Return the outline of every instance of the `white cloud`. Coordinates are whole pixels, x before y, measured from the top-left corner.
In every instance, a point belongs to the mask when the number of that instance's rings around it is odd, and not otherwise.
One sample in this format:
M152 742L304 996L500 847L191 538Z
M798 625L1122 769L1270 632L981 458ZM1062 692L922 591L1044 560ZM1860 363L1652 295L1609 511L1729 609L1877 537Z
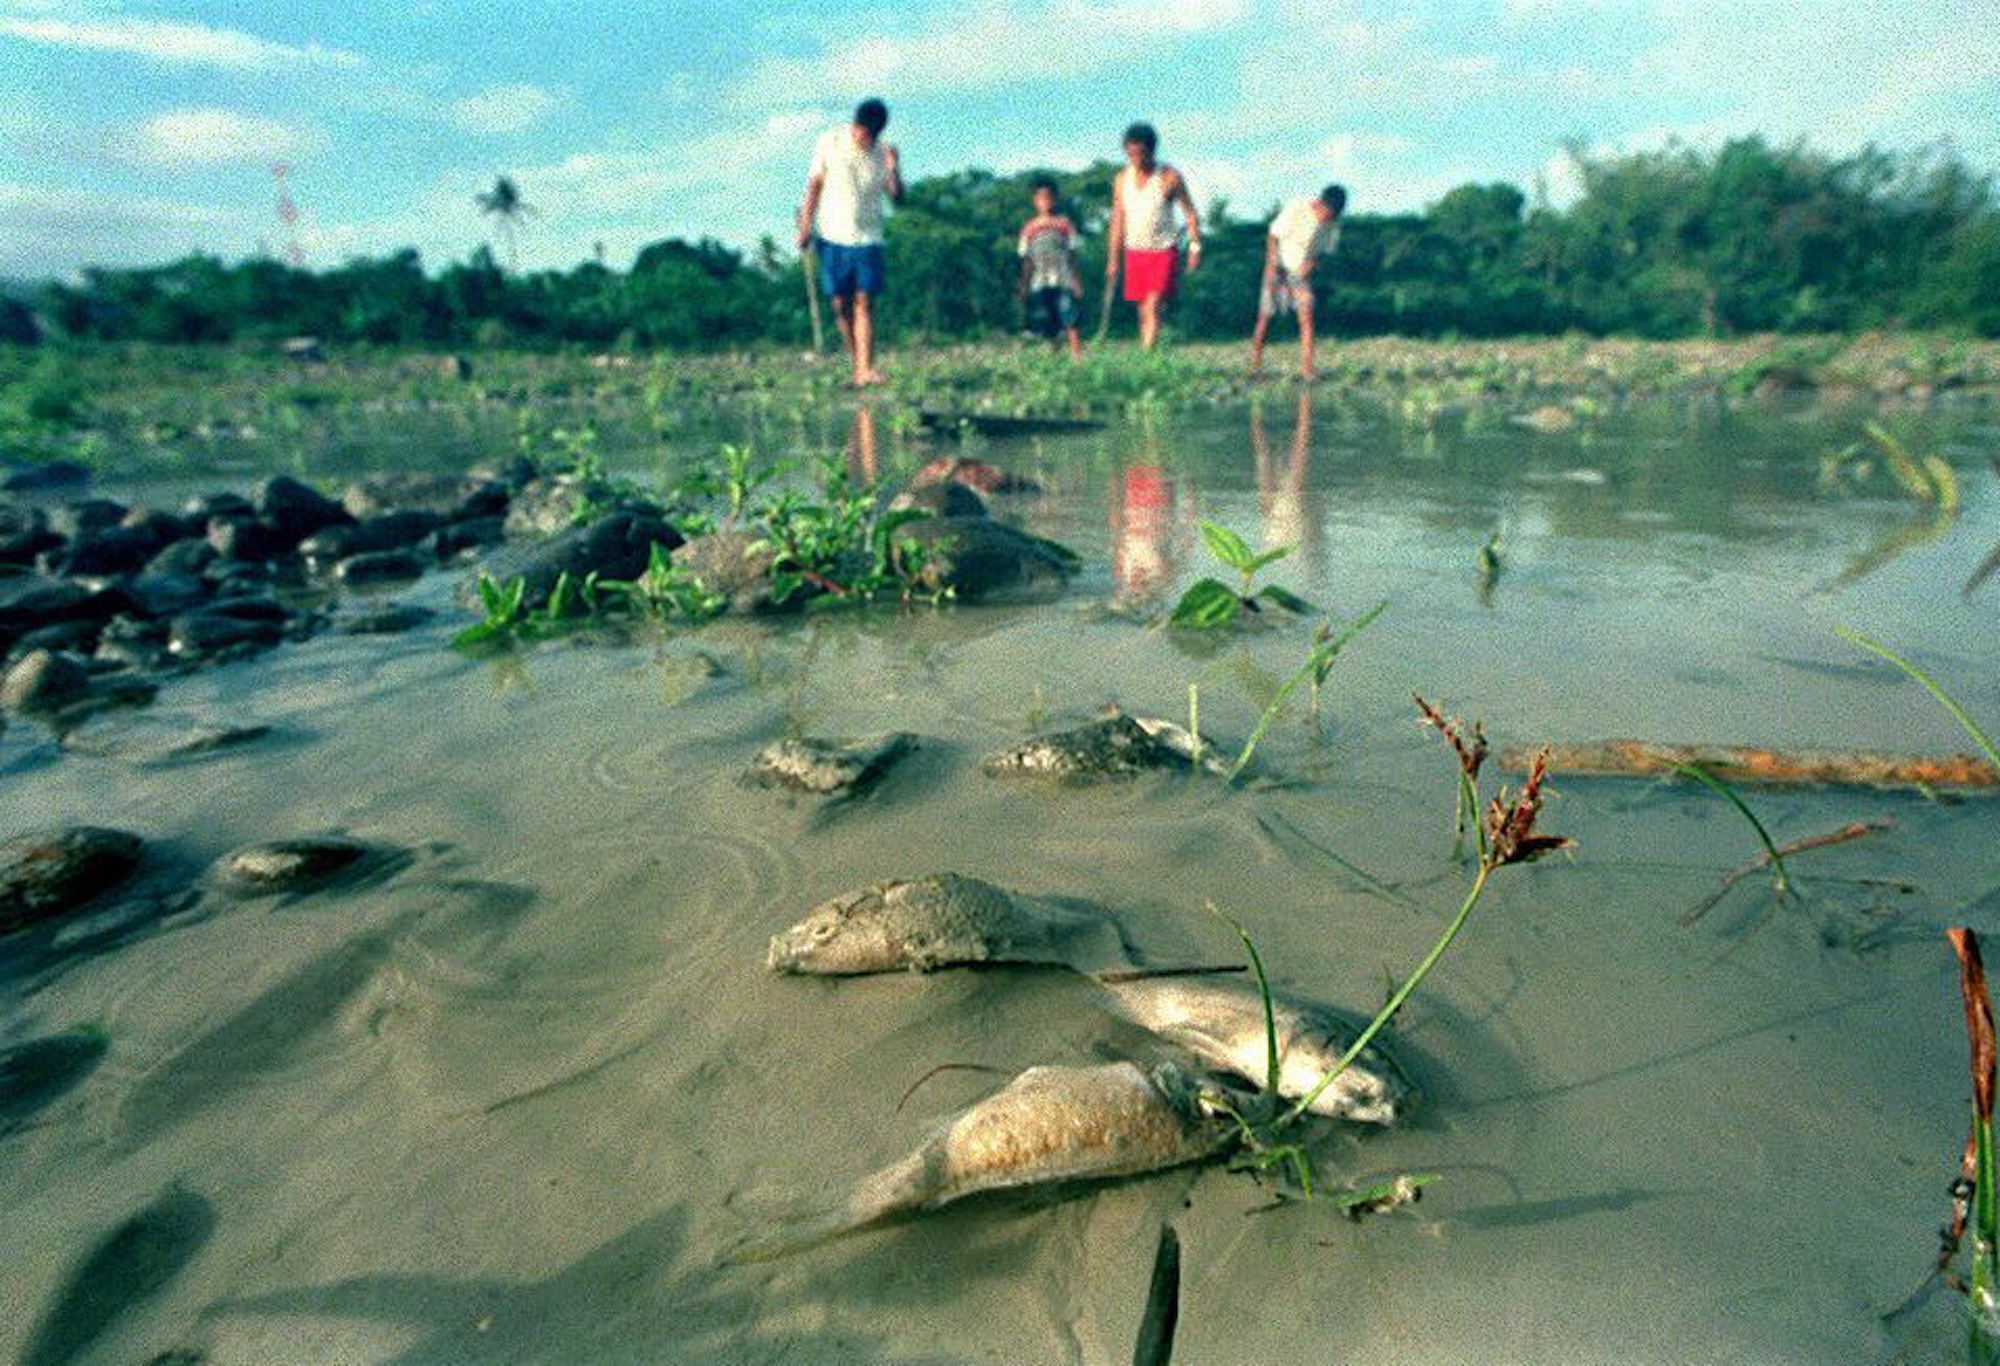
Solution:
M296 156L318 145L318 136L280 121L217 107L166 111L113 138L114 155L140 164L170 168L180 168L238 162L269 162Z
M537 85L525 83L492 86L454 102L450 111L453 122L470 132L495 135L520 132L538 123L560 102L557 96Z
M241 31L198 24L121 17L79 21L55 18L0 17L0 35L64 48L122 53L173 63L251 70L267 70L307 64L355 69L365 64L365 59L353 52L311 44L302 47L269 41Z
M797 103L801 90L830 90L845 98L892 90L899 95L929 95L1053 80L1084 75L1196 34L1239 25L1251 15L1249 0L1047 0L1029 9L988 3L967 13L958 11L909 33L898 23L885 23L883 32L830 43L812 58L770 58L757 63L730 97L739 108Z

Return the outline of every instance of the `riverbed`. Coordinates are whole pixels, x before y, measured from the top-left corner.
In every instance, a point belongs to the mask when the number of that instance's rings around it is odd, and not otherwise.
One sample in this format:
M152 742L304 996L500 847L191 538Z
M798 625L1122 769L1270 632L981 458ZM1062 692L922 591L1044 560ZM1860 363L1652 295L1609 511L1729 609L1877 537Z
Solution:
M1569 431L1532 431L1493 407L1422 413L1273 386L1255 403L1036 438L967 439L966 454L1033 476L1044 491L995 497L995 511L1080 552L1083 570L1055 600L720 622L627 640L578 637L483 660L450 651L460 573L436 573L400 595L440 614L398 637L326 635L167 682L154 707L273 729L245 748L160 768L65 753L23 721L0 734L0 827L94 822L149 839L148 887L195 889L142 931L25 954L0 941L0 1047L73 1030L105 1043L60 1094L0 1131L0 1357L38 1362L602 1361L1101 1362L1128 1360L1163 1220L1185 1250L1178 1355L1185 1362L1945 1361L1963 1349L1961 1305L1942 1289L1885 1323L1930 1267L1967 1123L1966 1045L1946 924L2000 930L2000 826L1993 801L1837 788L1744 791L1779 842L1878 820L1888 828L1791 861L1800 896L1780 902L1757 875L1690 917L1760 845L1738 812L1697 784L1555 775L1543 828L1576 839L1573 854L1501 871L1462 939L1397 1022L1390 1047L1421 1091L1408 1120L1387 1131L1327 1124L1311 1146L1325 1185L1435 1172L1420 1204L1360 1222L1220 1164L1027 1197L984 1197L761 1266L720 1266L727 1247L826 1202L999 1083L987 1070L1168 1056L1067 972L1002 968L833 982L772 976L763 945L822 898L882 879L951 870L1105 909L1150 962L1209 961L1238 951L1209 902L1244 923L1283 992L1365 1017L1431 945L1472 874L1453 848L1454 765L1410 702L1415 691L1511 744L1610 738L1942 754L1970 742L1912 681L1833 633L1847 624L1902 651L2000 728L2000 579L1970 582L2000 540L2000 415L1977 404L1882 414L1901 443L1951 465L1957 511L1912 498L1861 432L1871 410L1674 399L1587 407ZM1202 729L1232 753L1308 648L1317 615L1196 639L1147 620L1213 563L1197 521L1296 550L1264 572L1339 623L1389 603L1328 674L1319 721L1288 705L1242 787L1183 774L1077 788L1004 783L980 772L986 752L1120 706L1185 722L1194 685ZM201 887L201 869L239 843L329 830L404 851L377 875L297 897L238 900ZM769 739L914 731L922 745L867 795L833 805L745 786L740 773ZM792 426L722 412L712 430L841 453L861 475L899 477L941 447L836 406ZM331 444L324 478L478 454L398 442ZM139 1209L166 1211L138 1266L92 1254ZM657 482L695 449L607 448L609 466ZM108 493L163 498L181 483L109 475Z

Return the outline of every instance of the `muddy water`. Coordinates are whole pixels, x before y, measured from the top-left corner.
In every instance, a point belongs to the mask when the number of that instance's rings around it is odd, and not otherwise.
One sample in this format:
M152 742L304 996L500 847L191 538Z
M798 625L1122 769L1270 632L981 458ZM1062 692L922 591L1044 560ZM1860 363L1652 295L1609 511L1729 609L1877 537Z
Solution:
M25 723L0 736L0 827L89 819L155 840L148 886L176 888L235 843L335 829L410 851L371 880L289 900L202 898L42 952L0 945L0 1045L72 1032L50 1055L63 1075L0 1114L0 1359L140 1363L177 1349L216 1363L523 1361L1108 1362L1129 1359L1159 1221L1174 1220L1184 1247L1184 1362L1944 1361L1963 1340L1946 1296L1882 1323L1928 1265L1965 1122L1964 1048L1945 923L2000 930L1994 807L1852 791L1751 794L1779 840L1885 817L1893 830L1795 862L1804 899L1779 906L1750 878L1690 927L1680 919L1757 847L1741 818L1704 790L1615 780L1560 780L1545 825L1579 840L1575 858L1508 870L1395 1035L1424 1101L1397 1131L1321 1130L1313 1149L1327 1181L1438 1172L1420 1206L1360 1225L1214 1167L1035 1199L984 1199L763 1267L717 1268L724 1246L828 1200L996 1082L956 1070L903 1093L941 1062L1005 1069L1159 1053L1061 972L992 970L832 983L767 975L762 945L814 901L868 880L947 869L1106 907L1158 961L1228 953L1208 899L1245 922L1288 992L1362 1012L1430 945L1466 878L1450 856L1451 772L1407 701L1415 688L1514 740L1608 737L1934 751L1966 743L1918 690L1831 635L1844 622L1906 647L1990 723L2000 720L2000 580L1960 593L2000 534L1990 414L1895 415L1905 438L1952 460L1964 500L1956 520L1917 509L1880 471L1826 459L1855 437L1860 415L1659 407L1607 414L1577 434L1533 436L1490 414L1446 414L1433 431L1327 397L1304 415L1282 394L1249 411L978 450L1049 484L1009 512L1085 552L1084 574L1057 603L712 627L632 644L559 643L495 664L444 650L454 619L395 640L327 636L167 685L158 705L275 727L262 745L166 770L62 756ZM1272 575L1342 617L1392 603L1334 668L1319 735L1294 708L1265 741L1265 779L1240 792L1181 778L1058 793L981 777L980 754L1108 702L1178 717L1197 682L1204 730L1235 744L1305 648L1310 627L1283 623L1213 646L1146 630L1104 603L1169 595L1208 565L1195 518L1302 548ZM925 745L863 801L831 807L745 788L735 778L759 744L795 728L817 735L915 730ZM871 457L887 473L924 454L884 431ZM1502 572L1482 586L1477 550L1496 532ZM452 583L439 575L409 596L446 607Z

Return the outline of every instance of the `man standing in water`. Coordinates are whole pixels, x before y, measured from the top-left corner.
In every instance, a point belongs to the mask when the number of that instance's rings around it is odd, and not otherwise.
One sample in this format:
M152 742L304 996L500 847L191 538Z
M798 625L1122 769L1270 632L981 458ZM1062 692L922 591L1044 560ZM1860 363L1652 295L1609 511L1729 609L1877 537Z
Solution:
M1156 162L1157 133L1148 123L1133 123L1124 133L1124 149L1128 165L1115 179L1106 268L1107 292L1117 278L1122 254L1124 269L1124 298L1139 308L1141 347L1151 349L1157 341L1161 301L1174 292L1179 261L1174 209L1177 204L1185 218L1189 237L1187 271L1198 269L1201 250L1201 233L1198 213L1183 177L1174 167Z
M1270 225L1252 345L1251 371L1261 372L1268 329L1273 315L1290 309L1297 317L1301 342L1301 379L1309 381L1315 377L1314 297L1311 276L1318 258L1334 253L1339 242L1340 222L1347 196L1343 186L1329 183L1316 199L1295 199L1284 206Z
M900 202L903 192L897 149L880 139L889 114L882 100L870 98L858 105L851 124L823 133L815 147L798 225L798 244L803 251L817 242L824 288L833 303L839 330L853 360L853 382L857 388L884 382L875 366L873 303L884 287L883 198Z

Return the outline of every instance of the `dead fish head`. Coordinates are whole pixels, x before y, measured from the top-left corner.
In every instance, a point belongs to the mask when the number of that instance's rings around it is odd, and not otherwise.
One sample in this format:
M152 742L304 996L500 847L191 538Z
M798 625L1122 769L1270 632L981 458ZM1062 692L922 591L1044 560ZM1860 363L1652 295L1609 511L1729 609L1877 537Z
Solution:
M1337 1077L1309 1107L1313 1113L1358 1123L1386 1125L1396 1122L1407 1093L1387 1059L1370 1048ZM1281 1092L1291 1096L1306 1095L1345 1055L1353 1036L1336 1025L1316 1021L1316 1026L1293 1037L1281 1055Z
M882 895L874 888L824 901L799 923L771 938L766 963L774 971L805 974L848 975L887 971L903 965L900 937L894 933Z

